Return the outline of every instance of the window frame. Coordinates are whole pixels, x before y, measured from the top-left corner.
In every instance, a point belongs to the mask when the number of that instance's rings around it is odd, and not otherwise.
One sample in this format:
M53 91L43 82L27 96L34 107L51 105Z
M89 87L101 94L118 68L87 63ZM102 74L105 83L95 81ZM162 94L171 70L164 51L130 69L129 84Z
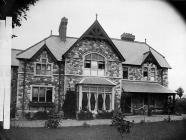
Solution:
M88 53L84 55L83 60L83 75L90 76L103 76L104 78L106 71L106 58L102 55L98 53L94 52L90 52L92 53ZM90 68L87 68L86 65L89 60L90 64ZM96 63L96 67L93 67L93 63ZM95 59L94 57L96 57L93 55L97 55L99 56ZM103 58L102 60L100 59ZM86 58L87 57L89 58Z
M35 62L34 65L34 76L52 76L53 72L53 63L50 63L48 60L47 55L44 57L42 54L39 60L39 62ZM38 74L37 71L37 65L40 65L40 71ZM45 66L45 68L43 71L43 67L41 66ZM50 70L48 70L48 66L50 66ZM42 61L45 60L45 63ZM44 73L46 74L43 74Z
M30 101L34 103L52 103L54 102L54 93L55 95L54 90L54 86L42 85L31 85L31 86ZM46 98L47 94L46 96L47 92L47 88L51 88L52 90L52 100L49 102L47 100L47 96ZM40 95L39 97L40 92L40 88L44 88L45 100L45 101L41 102L43 101L39 101ZM37 101L33 101L33 89L35 88L39 88L37 98L38 98Z
M123 79L128 79L129 77L129 71L128 73L129 69L129 68L124 66L123 69ZM127 72L127 78L124 78L124 69L128 69L126 70Z
M151 69L150 77L150 80L152 81L156 81L156 70L153 66ZM151 70L154 69L154 71ZM153 79L151 79L151 78L155 78ZM153 76L152 77L152 75L153 75Z
M90 104L90 109L88 106L88 110L92 112L93 111L96 109L97 109L96 111L111 111L112 109L112 101L113 87L111 86L96 86L84 85L83 84L81 93L82 95L82 101L83 99L83 93L86 93L88 98L88 104ZM94 110L91 110L91 103L90 98L92 93L94 94L95 98L95 106ZM103 102L102 106L102 110L99 110L98 105L98 96L101 95L102 95ZM109 109L107 110L106 107L106 95L109 95L110 101ZM83 109L83 105L82 103L82 107ZM99 90L100 89L102 90Z
M144 80L148 80L149 77L148 68L149 67L143 67L143 78L147 78ZM144 76L144 72L148 73L147 74L147 76ZM144 69L146 68L146 70Z

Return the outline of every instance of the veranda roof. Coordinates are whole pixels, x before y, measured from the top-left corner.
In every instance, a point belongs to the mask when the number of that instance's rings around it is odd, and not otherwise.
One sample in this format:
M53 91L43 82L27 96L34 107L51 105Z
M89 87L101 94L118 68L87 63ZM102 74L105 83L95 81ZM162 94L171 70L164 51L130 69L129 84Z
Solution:
M163 86L156 82L151 82L147 81L149 82L143 81L134 81L122 80L122 88L124 92L139 93L165 93L172 94L176 93L174 92L168 88Z
M87 85L103 85L109 86L113 86L117 85L115 84L111 81L109 79L97 77L87 77L83 79L78 83L82 85L82 84Z

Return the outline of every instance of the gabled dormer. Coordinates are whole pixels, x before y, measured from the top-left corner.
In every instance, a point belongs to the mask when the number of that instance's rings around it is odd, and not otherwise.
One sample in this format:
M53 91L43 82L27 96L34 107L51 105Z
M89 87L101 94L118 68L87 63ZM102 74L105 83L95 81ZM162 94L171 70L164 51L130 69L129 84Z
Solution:
M141 64L142 68L142 72L143 80L156 81L157 81L157 69L160 68L160 65L152 53L149 47L149 51L145 52L143 55L143 59Z

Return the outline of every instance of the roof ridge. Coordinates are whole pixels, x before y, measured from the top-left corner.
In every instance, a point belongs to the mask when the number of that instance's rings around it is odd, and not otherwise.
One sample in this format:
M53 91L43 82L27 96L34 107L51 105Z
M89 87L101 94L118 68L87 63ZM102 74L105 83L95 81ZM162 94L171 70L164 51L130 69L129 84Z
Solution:
M129 41L116 38L109 38L112 40L116 40L125 42L136 43L147 44L145 42L137 41Z
M48 35L50 36L46 37L40 41L31 46L26 49L22 51L15 55L17 55L17 56L23 53L32 48L38 44L42 42L52 36L53 35Z
M69 38L80 39L78 37L67 36L65 37ZM59 35L49 35L52 36L59 37Z
M23 51L22 49L12 48L10 49L12 50Z

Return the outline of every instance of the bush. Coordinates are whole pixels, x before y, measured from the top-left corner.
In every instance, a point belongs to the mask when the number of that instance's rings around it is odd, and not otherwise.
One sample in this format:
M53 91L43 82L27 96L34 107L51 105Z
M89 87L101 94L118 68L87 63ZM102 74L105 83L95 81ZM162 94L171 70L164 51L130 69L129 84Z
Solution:
M178 113L186 114L184 113L186 113L186 98L182 98L180 99L176 99L175 107L175 111Z
M48 128L57 128L59 125L60 119L50 118L45 122L45 126Z
M110 112L104 111L100 112L98 112L97 116L96 114L96 118L101 119L111 119L113 116L113 111Z
M123 138L123 134L125 133L127 133L125 134L130 133L130 131L132 124L131 122L125 120L124 118L125 118L124 114L121 113L121 111L118 111L114 112L112 120L112 124L115 128L116 126L116 128Z
M54 112L51 112L48 117L50 118L45 122L45 126L48 128L57 128L59 125L61 117L60 115Z
M78 119L81 120L89 120L93 119L93 114L89 111L85 111L81 110L77 115L78 115Z

